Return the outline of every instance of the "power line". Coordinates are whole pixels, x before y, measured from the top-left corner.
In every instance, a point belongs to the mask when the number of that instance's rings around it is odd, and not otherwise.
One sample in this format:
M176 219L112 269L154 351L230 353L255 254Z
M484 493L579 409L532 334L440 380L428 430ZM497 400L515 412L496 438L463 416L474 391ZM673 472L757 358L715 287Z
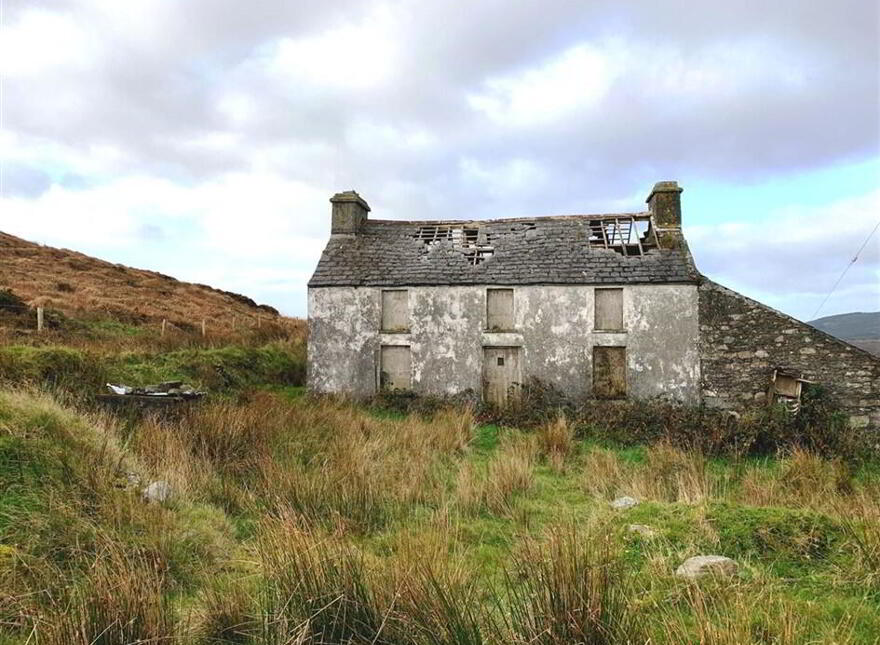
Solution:
M810 320L815 320L817 315L827 302L828 300L853 264L857 261L859 256L866 246L871 238L880 226L880 220L878 222L869 234L858 250L853 258L847 265L827 295L811 317Z

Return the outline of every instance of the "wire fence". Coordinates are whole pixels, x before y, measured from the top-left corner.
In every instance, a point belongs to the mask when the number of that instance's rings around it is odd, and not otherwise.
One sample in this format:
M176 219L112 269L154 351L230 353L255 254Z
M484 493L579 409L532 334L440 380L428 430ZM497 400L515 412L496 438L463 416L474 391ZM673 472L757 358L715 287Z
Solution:
M134 323L139 327L154 327L161 337L173 332L188 334L198 334L205 337L212 333L221 333L225 334L275 328L288 328L293 329L303 324L301 320L275 315L248 314L194 318L192 322L173 321L169 318L151 317L142 322ZM1 303L0 312L7 311L29 314L32 318L32 326L38 333L47 329L47 314L63 310L36 305L22 305ZM131 317L116 316L106 311L90 312L95 319L101 321L112 321L122 324L133 325Z

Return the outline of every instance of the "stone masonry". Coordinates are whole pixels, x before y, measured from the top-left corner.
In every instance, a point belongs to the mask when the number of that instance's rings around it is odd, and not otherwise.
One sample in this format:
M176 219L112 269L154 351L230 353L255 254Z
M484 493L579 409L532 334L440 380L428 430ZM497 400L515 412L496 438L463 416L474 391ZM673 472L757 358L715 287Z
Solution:
M706 405L741 411L753 406L766 404L766 396L774 368L786 368L801 372L804 378L826 386L848 415L851 425L857 427L880 427L880 359L862 350L709 280L704 279L698 290L699 296L700 341L702 393Z

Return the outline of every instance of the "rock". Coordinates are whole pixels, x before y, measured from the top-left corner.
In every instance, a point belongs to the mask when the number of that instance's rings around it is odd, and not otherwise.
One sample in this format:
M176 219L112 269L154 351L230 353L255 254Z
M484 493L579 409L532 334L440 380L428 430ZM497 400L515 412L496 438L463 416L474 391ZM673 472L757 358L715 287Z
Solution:
M691 557L681 564L675 572L676 576L691 579L697 579L709 575L713 575L723 577L734 575L738 569L738 564L733 560L724 556L712 555Z
M173 494L173 490L170 484L166 481L162 480L151 482L143 491L143 498L149 502L162 503L170 500Z
M632 507L638 504L638 500L628 496L625 496L618 498L611 502L611 507L617 509L627 509Z
M644 538L651 539L657 537L657 531L650 527L646 525L638 524L630 524L626 526L628 532L637 534Z

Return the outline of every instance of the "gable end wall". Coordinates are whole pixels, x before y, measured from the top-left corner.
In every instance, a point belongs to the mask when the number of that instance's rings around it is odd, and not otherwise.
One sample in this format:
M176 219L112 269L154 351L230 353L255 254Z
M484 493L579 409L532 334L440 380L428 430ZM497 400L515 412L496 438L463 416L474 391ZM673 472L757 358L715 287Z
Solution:
M825 385L840 403L854 426L880 428L880 359L805 324L711 281L706 280L699 288L700 350L703 400L707 405L740 411L766 402L766 394L774 367L785 367L802 371L804 378Z

